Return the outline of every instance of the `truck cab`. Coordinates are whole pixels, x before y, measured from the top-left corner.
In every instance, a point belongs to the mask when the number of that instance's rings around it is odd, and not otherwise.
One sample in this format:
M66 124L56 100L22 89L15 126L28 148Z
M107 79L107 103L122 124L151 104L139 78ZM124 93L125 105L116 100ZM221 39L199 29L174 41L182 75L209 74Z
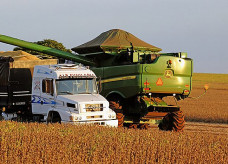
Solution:
M109 103L104 97L99 94L96 81L96 75L87 67L81 65L67 64L59 64L57 65L45 65L35 66L33 75L32 86L32 95L31 99L32 107L32 112L36 120L43 120L49 122L70 122L74 124L79 123L92 123L101 125L118 126L118 120L116 120L116 113L109 108Z

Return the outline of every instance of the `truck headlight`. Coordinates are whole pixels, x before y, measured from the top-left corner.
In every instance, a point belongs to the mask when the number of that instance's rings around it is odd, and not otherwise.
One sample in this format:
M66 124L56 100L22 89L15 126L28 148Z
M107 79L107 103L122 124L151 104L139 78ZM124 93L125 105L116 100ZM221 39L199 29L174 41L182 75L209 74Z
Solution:
M82 120L82 117L80 116L69 116L69 119L72 121Z
M112 118L116 118L116 114L112 114Z
M108 118L116 118L116 114L110 114L109 113Z
M77 117L75 116L69 116L70 121L78 120L77 119Z

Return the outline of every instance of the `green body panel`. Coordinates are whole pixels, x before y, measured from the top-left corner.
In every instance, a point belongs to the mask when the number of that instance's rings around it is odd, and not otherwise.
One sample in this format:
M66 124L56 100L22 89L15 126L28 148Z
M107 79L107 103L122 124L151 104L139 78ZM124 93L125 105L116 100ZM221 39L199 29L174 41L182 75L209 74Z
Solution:
M109 94L114 93L120 93L123 98L127 98L141 93L141 75L142 77L141 70L141 65L139 64L136 64L132 65L114 66L108 67L94 68L90 68L96 73L97 77L101 77L102 81L102 90L101 94L105 96L106 98Z
M39 45L29 42L28 42L14 38L8 36L2 35L0 33L0 42L1 42L17 46L25 48L32 50L33 50L47 54L61 58L62 58L74 61L80 63L82 63L88 65L95 65L95 63L91 60L85 57L84 57L66 52L56 49Z
M127 65L113 66L97 68L92 68L96 75L102 79L102 94L107 97L110 93L120 93L124 98L128 98L136 95L143 94L151 93L164 94L183 94L184 90L189 90L189 94L192 86L192 60L187 58L182 58L170 56L162 55L156 59L153 63L147 64L139 64L141 63ZM169 60L171 60L172 64L168 64ZM172 74L169 76L167 76L167 72ZM146 87L149 90L145 90ZM159 84L159 79L161 80Z
M146 87L150 89L151 90L146 90L147 92L158 93L182 94L185 89L191 91L192 81L191 76L192 78L192 60L179 58L180 57L165 56L161 56L153 63L149 64L145 64L143 65L142 80L144 82L148 81L149 85L145 85L141 87ZM172 64L167 64L168 60L172 60ZM167 76L168 72L170 74L169 72L171 72L171 76Z

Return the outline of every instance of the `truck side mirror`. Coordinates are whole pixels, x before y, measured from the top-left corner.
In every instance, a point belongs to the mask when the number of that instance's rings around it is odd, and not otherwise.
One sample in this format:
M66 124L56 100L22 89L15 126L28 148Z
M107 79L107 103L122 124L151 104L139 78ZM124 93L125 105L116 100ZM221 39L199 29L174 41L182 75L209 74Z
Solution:
M102 88L101 77L99 77L98 80L98 92L101 93L102 92Z

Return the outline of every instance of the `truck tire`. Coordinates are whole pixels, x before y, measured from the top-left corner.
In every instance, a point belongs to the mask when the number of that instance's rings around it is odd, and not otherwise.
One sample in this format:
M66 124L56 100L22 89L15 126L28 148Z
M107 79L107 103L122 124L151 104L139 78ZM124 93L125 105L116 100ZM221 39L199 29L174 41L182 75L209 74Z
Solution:
M115 110L116 116L116 117L118 120L118 127L123 127L124 121L124 117L122 109L122 105L121 107L120 104L118 102L114 101L110 101L109 104L110 102L110 107L114 112Z
M61 118L59 114L60 113L54 112L50 112L47 119L47 123L61 123Z
M33 121L36 122L41 122L41 117L38 115L34 115L33 117Z
M158 126L160 130L170 131L174 131L178 132L183 131L185 124L184 115L182 111L175 111L177 112L172 112L167 114L163 119L162 121Z

